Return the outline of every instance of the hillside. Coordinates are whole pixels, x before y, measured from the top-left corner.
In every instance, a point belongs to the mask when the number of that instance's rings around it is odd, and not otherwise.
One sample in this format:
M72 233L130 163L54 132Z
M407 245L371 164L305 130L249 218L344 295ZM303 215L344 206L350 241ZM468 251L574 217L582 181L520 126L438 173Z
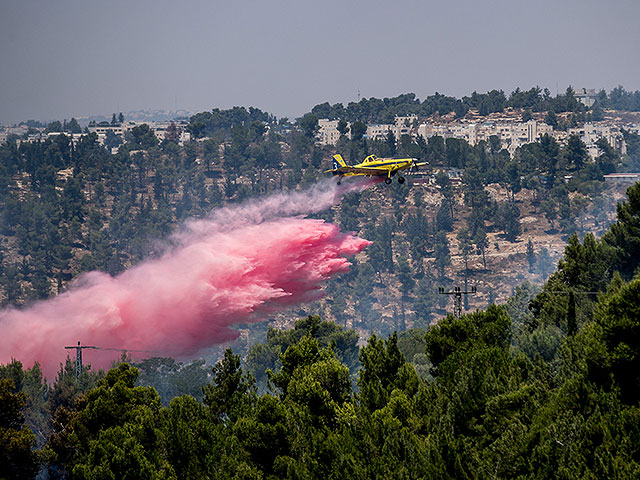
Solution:
M403 140L393 147L396 155L412 155L430 163L428 169L405 184L375 185L358 194L351 194L318 216L375 243L355 259L351 273L325 284L326 299L275 315L276 325L287 326L302 312L315 313L360 330L364 337L371 331L385 332L417 325L426 326L452 309L450 298L436 294L438 287L471 286L477 287L477 294L469 296L465 306L472 310L508 299L516 286L526 281L539 285L552 270L570 234L604 230L624 189L603 184L601 168L622 168L634 159L609 150L593 162L577 138L562 146L550 138L520 148L512 159L504 149L482 142L474 147L462 140L433 137L427 142ZM179 146L177 136L159 142L146 125L133 128L128 142L112 155L91 134L74 143L65 134L34 143L7 143L0 147L2 159L1 297L4 305L23 305L62 293L80 273L98 269L114 275L162 251L162 243L185 219L203 217L224 206L284 191L303 190L320 179L334 149L315 145L313 128L299 130L273 123L271 117L258 110L234 109L193 116L191 130L212 135ZM337 148L357 159L369 151L384 155L389 142L342 138Z
M163 478L243 477L248 478L379 478L473 478L489 476L496 478L636 478L640 472L640 460L637 449L640 388L638 327L640 219L640 184L634 185L618 208L616 220L599 240L587 233L582 243L572 236L557 269L531 299L521 291L504 306L493 306L456 318L450 315L428 328L381 336L374 334L359 348L358 333L312 315L299 319L290 330L269 330L266 341L253 346L244 364L229 348L208 375L201 361L187 366L159 357L131 366L124 359L105 374L86 369L76 378L69 359L51 388L43 380L39 365L25 370L19 360L0 366L0 397L9 427L2 430L11 448L0 448L0 474L33 477L38 470L51 476L93 476L107 473L124 478L143 472ZM255 388L268 382L268 390Z
M515 200L521 212L522 232L515 241L509 241L501 231L488 225L488 246L485 254L486 268L482 256L475 247L468 255L466 278L468 287L477 286L477 294L468 296L464 309L471 311L485 308L492 303L505 303L513 294L515 288L525 282L540 286L555 267L567 244L567 234L551 228L550 223L533 204L533 192L524 188L517 194ZM424 203L420 210L428 221L434 222L443 197L438 185L413 182L410 176L407 200L401 207L396 206L389 187L377 185L364 193L360 203L363 218L371 210L379 211L378 218L410 215L418 210L413 199L418 194ZM416 321L413 299L403 296L397 274L386 272L372 279L373 310L379 313L379 325L373 327L381 332L402 328L398 320L404 307L404 325L409 329ZM447 233L451 263L445 267L445 275L442 279L431 278L433 293L440 285L450 290L455 286L465 287L465 262L457 236L467 223L470 211L464 204L462 188L460 185L456 190L455 216L452 231ZM603 191L599 211L591 204L580 215L580 232L604 232L615 216L615 204L624 198L625 186L613 185ZM337 320L332 313L333 297L330 293L326 299L312 304L294 313L319 313L324 318ZM448 296L437 297L429 321L433 322L453 311L453 300ZM351 318L344 322L346 326L360 329L361 338L367 338L370 332L369 326L359 327L357 302L350 302L347 308ZM399 228L393 235L393 250L398 259L407 254L407 233ZM492 201L506 201L507 190L496 183L486 187ZM424 275L436 277L435 259L432 254L423 259ZM278 328L292 328L292 311L275 317ZM370 261L366 251L356 257L356 266ZM527 251L529 238L533 246L533 265L530 266ZM357 231L366 238L366 222L360 222ZM334 217L340 218L341 208L338 204L332 209ZM416 281L423 276L416 275Z

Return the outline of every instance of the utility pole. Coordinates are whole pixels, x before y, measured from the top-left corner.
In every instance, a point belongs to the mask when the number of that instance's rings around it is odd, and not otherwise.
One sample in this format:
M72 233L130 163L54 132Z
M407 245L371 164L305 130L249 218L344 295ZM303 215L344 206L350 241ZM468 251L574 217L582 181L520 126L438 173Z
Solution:
M470 290L465 289L464 291L459 287L454 287L453 291L447 291L442 287L438 287L438 293L444 295L454 295L454 318L460 318L462 311L462 295L465 295L465 299L467 294L474 294L478 292L475 286L472 286Z
M76 349L76 369L75 376L77 380L82 372L82 349L95 349L100 348L95 346L81 346L80 341L78 341L78 346L65 346L64 349Z

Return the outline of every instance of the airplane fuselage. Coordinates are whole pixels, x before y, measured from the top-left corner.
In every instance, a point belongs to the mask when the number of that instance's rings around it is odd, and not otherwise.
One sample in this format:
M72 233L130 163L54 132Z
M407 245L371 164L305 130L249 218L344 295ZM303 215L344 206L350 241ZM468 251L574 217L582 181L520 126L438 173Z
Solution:
M339 176L341 178L347 176L374 176L385 177L385 183L391 183L391 179L396 173L409 168L417 168L420 164L413 158L394 159L390 158L379 158L374 155L367 156L363 162L351 166L346 164L340 155L334 155L334 169L326 171ZM398 179L399 183L403 183L405 179L398 174Z

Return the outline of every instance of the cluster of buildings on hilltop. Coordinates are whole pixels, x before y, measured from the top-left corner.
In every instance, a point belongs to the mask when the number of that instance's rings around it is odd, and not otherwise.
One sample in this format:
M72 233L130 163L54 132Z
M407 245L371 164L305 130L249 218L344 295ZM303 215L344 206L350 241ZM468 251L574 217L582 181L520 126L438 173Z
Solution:
M368 138L376 140L385 140L391 131L398 142L402 135L411 135L412 131L418 124L418 117L415 115L408 116L396 116L394 120L394 124L373 124L367 125L367 129L365 135ZM318 143L322 145L336 145L340 137L340 134L337 128L340 120L319 119L317 137Z
M114 125L107 125L99 124L88 127L89 133L96 133L98 137L98 141L103 144L109 132L119 137L125 142L125 134L134 128L141 125L146 124L160 142L166 138L168 130L172 124L176 126L178 135L178 142L181 146L186 142L190 141L192 135L186 130L187 122L175 122L165 121L163 122L126 122L122 124Z
M146 124L160 142L165 139L171 124L175 125L177 129L178 139L178 143L182 145L191 139L191 134L186 130L187 122L130 122L112 125L105 122L98 124L88 126L84 133L56 132L45 132L45 128L35 128L22 125L14 127L5 127L3 131L0 131L0 144L5 142L11 137L18 137L17 143L26 142L35 142L40 141L63 134L71 138L75 146L82 137L92 133L96 133L99 144L104 145L110 132L121 140L121 143L126 143L126 133L131 131L135 127ZM112 153L117 149L113 148Z
M426 140L434 136L462 139L473 145L486 140L493 136L498 137L502 145L512 156L521 145L534 142L547 133L561 143L565 142L570 135L578 135L585 144L590 156L596 158L599 154L596 142L603 137L610 146L624 154L627 150L621 131L622 127L640 135L640 125L617 125L611 122L600 122L586 123L580 127L558 130L547 124L533 119L526 122L516 121L507 117L483 121L424 122L420 124L416 115L395 117L394 124L368 124L365 137L375 140L385 140L391 131L397 142L403 135L420 136ZM322 145L336 145L341 134L337 130L338 120L319 119L318 124L317 142Z

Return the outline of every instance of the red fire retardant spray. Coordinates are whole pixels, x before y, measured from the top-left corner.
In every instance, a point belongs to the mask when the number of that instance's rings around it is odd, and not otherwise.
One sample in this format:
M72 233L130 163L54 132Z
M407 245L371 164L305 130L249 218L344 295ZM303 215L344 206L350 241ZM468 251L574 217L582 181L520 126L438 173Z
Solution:
M363 180L341 186L324 180L306 191L278 194L213 211L207 218L188 221L163 246L163 254L147 260L114 277L97 271L82 275L71 284L68 290L55 298L37 303L25 309L10 308L0 311L0 363L6 363L15 358L28 367L39 361L45 375L51 379L67 355L64 345L75 345L79 339L83 344L151 351L164 355L181 357L193 355L203 348L231 340L238 335L231 327L235 324L258 321L279 310L321 297L320 284L335 275L347 271L350 265L347 258L363 250L371 242L339 230L338 226L304 216L328 208L349 191L364 189L373 182ZM108 368L118 354L112 351L92 350L89 362L96 368Z

